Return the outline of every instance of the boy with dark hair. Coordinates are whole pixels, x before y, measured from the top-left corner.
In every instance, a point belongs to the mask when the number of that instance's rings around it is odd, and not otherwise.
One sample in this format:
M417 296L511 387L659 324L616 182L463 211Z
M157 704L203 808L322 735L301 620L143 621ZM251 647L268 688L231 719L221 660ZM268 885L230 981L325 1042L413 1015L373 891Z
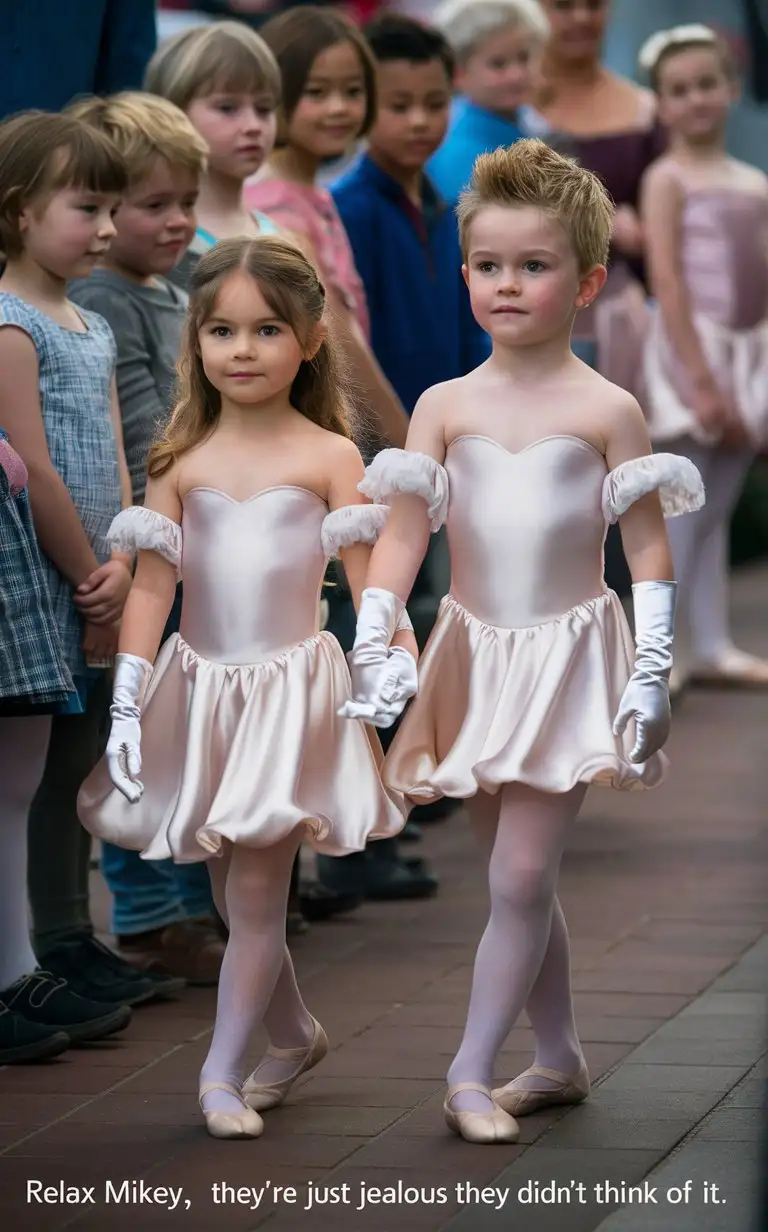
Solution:
M429 386L463 375L488 357L488 342L471 315L467 290L463 282L455 218L424 172L424 166L443 140L450 114L454 56L442 34L404 16L388 14L368 24L364 31L378 65L379 109L364 155L331 189L353 248L357 269L363 279L370 309L372 348L408 413Z
M425 389L464 374L488 358L489 341L474 320L461 272L462 263L455 217L424 172L424 166L443 140L450 115L454 65L452 49L440 33L404 16L386 13L363 28L377 64L378 110L365 153L331 189L352 246L356 265L365 287L371 323L371 341L374 354L409 415ZM318 858L320 877L335 889L363 881L371 898L425 897L437 890L437 878L422 861L400 859L395 841L372 844L363 874L358 856L332 861ZM444 539L435 535L408 608L421 646L425 643L449 583ZM354 635L354 610L348 594L340 588L329 592L330 628L346 647ZM452 802L444 801L436 808L416 809L402 836L407 839L419 836L413 822L448 813ZM380 733L385 747L394 734L391 730Z

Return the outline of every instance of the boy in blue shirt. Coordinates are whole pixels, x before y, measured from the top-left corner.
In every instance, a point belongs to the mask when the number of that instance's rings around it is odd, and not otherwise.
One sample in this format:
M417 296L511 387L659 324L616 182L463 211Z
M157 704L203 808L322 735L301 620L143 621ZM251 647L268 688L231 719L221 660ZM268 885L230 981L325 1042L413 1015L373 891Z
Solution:
M372 349L409 414L425 389L464 374L488 358L491 343L473 319L461 270L462 261L456 219L424 173L424 165L444 138L450 110L454 59L446 40L437 32L401 15L389 14L371 22L364 31L377 62L378 112L365 152L331 189L352 246L357 268L365 286L371 323ZM386 900L427 897L437 889L437 878L423 861L402 857L397 840L379 840L362 856L333 859L317 857L319 879L337 891L363 884L365 896ZM418 638L423 646L449 582L443 541L434 536L409 607ZM328 591L329 627L347 650L354 639L354 607L344 588ZM402 837L415 838L419 832L410 821ZM391 729L379 733L385 747L395 732ZM441 802L441 809L430 812L447 814L452 802ZM415 810L412 816L426 821L425 810Z
M428 163L427 169L440 194L453 208L470 178L475 159L482 154L513 143L524 136L545 136L546 124L530 107L524 105L533 93L535 76L549 31L548 21L537 0L443 0L433 15L433 22L447 40L456 58L456 85L459 95L454 101L447 138Z
M462 274L456 219L423 170L445 135L452 93L453 54L441 34L405 17L389 13L369 24L364 30L377 63L379 101L377 118L368 140L368 149L331 190L349 237L368 300L373 351L409 414L426 388L465 374L489 356L489 340L473 319Z

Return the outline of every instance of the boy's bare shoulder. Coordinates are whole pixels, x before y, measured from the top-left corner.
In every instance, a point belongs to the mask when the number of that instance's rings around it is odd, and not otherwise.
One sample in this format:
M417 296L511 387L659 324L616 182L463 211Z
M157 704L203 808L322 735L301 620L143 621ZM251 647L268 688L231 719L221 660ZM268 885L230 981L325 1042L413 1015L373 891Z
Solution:
M617 431L638 429L645 426L645 416L637 399L630 393L609 381L594 370L586 369L582 389L586 397L587 415L594 435L606 445Z

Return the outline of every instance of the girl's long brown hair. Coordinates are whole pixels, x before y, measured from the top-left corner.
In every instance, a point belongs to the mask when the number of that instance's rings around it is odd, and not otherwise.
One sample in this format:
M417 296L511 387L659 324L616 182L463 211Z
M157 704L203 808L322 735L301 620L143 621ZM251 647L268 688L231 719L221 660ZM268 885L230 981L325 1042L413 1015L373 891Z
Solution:
M164 474L179 458L202 442L214 430L221 412L220 394L209 381L203 369L198 340L201 327L211 317L221 285L233 272L244 271L252 278L276 316L292 329L303 348L309 345L314 330L322 321L325 305L325 291L312 264L293 243L280 237L264 236L251 239L243 238L220 241L200 259L191 276L189 309L177 369L177 401L165 433L150 449L148 471L151 478ZM330 337L325 337L313 359L302 361L288 396L293 407L310 420L328 430L351 438L350 407L346 382L335 345Z

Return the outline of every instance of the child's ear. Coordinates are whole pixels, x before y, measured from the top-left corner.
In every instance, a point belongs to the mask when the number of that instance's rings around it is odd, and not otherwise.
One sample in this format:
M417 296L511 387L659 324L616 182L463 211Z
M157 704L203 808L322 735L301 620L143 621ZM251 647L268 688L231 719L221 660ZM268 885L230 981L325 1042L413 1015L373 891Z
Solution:
M575 306L579 309L586 307L592 303L604 286L607 275L606 267L598 264L581 278L577 295L575 301Z
M304 357L306 361L310 361L315 358L322 344L328 337L328 324L323 320L315 326L310 334L306 344Z
M466 285L469 287L469 272L467 264L463 263L461 267L461 272Z

